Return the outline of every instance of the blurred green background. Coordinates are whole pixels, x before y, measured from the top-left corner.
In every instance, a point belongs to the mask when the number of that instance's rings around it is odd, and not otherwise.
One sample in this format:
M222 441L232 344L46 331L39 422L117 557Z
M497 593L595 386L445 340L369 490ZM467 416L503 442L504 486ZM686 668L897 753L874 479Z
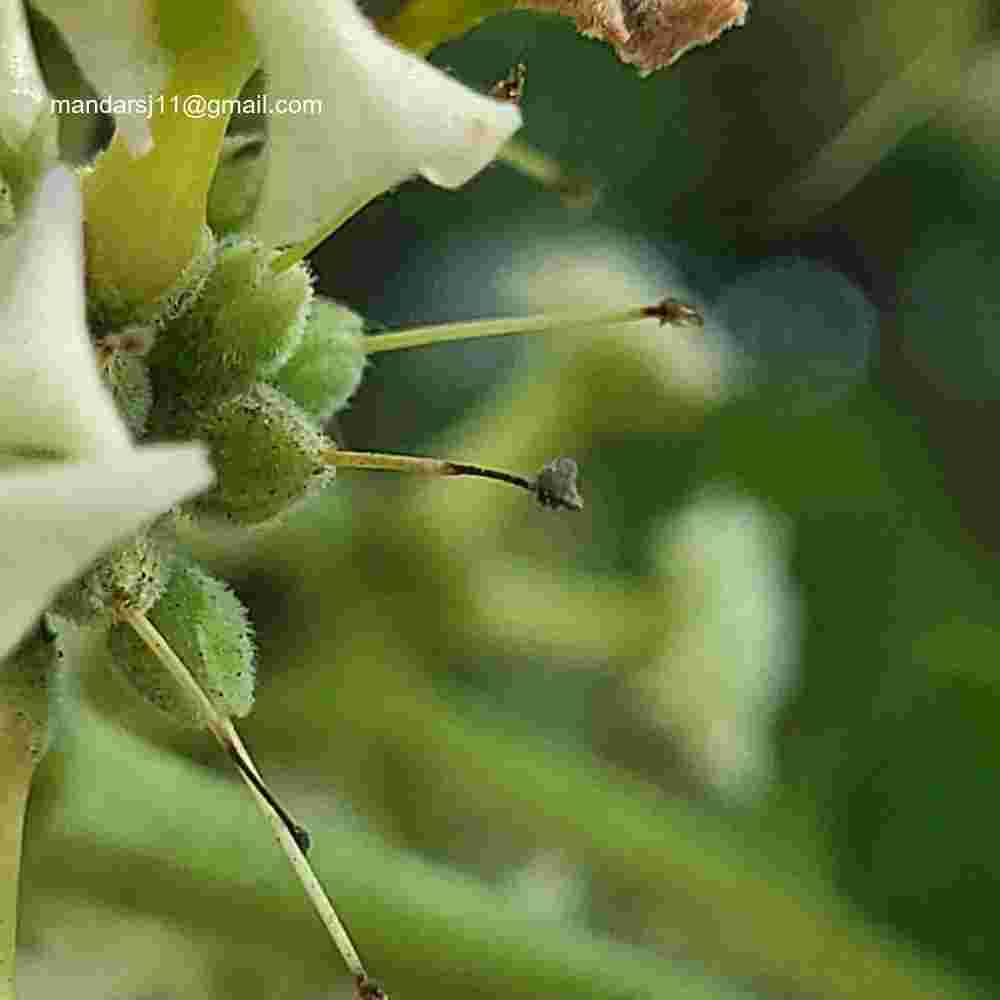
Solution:
M499 163L458 193L410 183L370 206L313 255L321 290L387 326L678 295L706 309L704 336L642 328L534 342L477 342L380 357L334 433L350 447L435 454L529 473L558 453L580 460L588 509L577 517L545 515L519 494L473 481L418 483L345 474L318 504L253 539L193 539L251 608L260 636L258 707L242 729L264 772L314 837L313 859L373 971L396 997L921 998L991 996L1000 991L996 778L1000 757L997 484L992 436L1000 398L998 235L995 13L982 3L803 5L775 0L752 9L748 24L645 81L564 21L523 12L500 15L432 54L435 63L481 89L526 63L525 140L598 182L601 200L584 214ZM88 709L45 763L29 818L21 970L24 997L303 997L346 995L340 963L230 771L209 741L175 732L122 690L93 648L80 682Z

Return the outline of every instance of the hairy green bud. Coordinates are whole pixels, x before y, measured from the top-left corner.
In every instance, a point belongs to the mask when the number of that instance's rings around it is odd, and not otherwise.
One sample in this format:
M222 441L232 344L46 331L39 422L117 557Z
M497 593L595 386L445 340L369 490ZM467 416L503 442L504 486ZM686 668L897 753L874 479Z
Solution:
M62 686L64 651L58 631L47 616L43 616L37 625L0 664L0 706L7 708L22 722L27 742L26 748L33 762L40 760L52 743L53 717L58 713L51 710L58 702Z
M101 557L89 571L60 593L52 610L80 625L87 625L102 617L112 614L116 607L124 606L145 612L155 605L163 593L169 577L170 563L158 545L145 535L140 535Z
M226 402L198 423L194 432L209 444L217 479L215 487L194 501L194 510L247 525L258 524L279 516L332 480L335 470L325 459L332 444L317 429L312 419L290 399L269 385L259 383L247 393Z
M359 385L367 362L363 339L364 319L346 307L330 300L316 299L301 341L289 360L270 382L318 421L323 422L344 407Z
M175 418L190 419L190 414L216 402L244 393L256 382L276 374L300 342L313 295L310 275L304 266L296 266L276 274L270 267L273 252L252 241L235 241L221 245L215 268L193 307L177 321L169 324L159 337L150 358L158 397Z
M159 600L147 615L219 711L226 716L245 717L253 706L255 673L253 632L246 610L236 596L226 585L187 561L176 559L172 563L169 583ZM179 686L166 669L127 623L118 623L109 630L108 641L115 668L142 697L181 725L200 728L204 723L202 712L196 702Z
M254 374L260 378L266 378L276 373L287 360L301 339L313 294L310 274L302 264L277 273L270 269L271 254L252 244L235 245L226 257L252 256L259 260L261 265L252 288L222 307L216 318L213 331L215 344L228 358L238 351L252 363ZM220 259L219 272L224 271L224 260Z

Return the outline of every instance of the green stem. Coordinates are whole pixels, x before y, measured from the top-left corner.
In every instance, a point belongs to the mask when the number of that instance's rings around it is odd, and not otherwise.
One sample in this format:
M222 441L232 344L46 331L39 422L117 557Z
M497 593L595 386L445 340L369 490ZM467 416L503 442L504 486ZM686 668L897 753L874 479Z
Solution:
M332 448L322 457L331 465L341 468L390 471L435 477L470 476L484 478L507 483L535 493L537 483L522 476L479 466L439 459L406 455L366 452L354 452Z
M366 982L369 978L347 931L305 856L302 841L291 829L289 817L266 791L259 773L230 719L220 714L187 668L146 615L133 609L121 608L118 613L120 617L130 625L170 674L199 705L207 727L223 749L236 759L240 775L250 791L258 808L271 827L275 837L293 868L309 899L352 975L359 982Z
M35 761L32 751L32 725L10 705L0 703L0 1000L15 1000L14 982L19 883L24 817Z
M509 139L497 155L497 159L561 197L568 208L587 209L593 207L598 195L597 186L592 179L580 173L568 170L557 160L541 150L520 139Z
M523 317L468 321L416 327L404 330L366 336L362 342L366 354L407 349L454 341L463 341L487 337L558 332L576 329L603 328L637 322L647 319L657 319L661 323L679 327L701 325L699 315L693 308L669 298L655 305L603 311L583 310L546 313Z

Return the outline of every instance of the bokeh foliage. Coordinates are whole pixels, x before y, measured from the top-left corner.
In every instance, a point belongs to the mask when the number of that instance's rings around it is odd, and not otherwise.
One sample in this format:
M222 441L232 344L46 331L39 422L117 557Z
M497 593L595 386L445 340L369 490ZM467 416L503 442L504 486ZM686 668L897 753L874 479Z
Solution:
M652 242L703 302L773 256L809 256L846 276L867 295L878 315L868 366L834 398L790 411L776 387L712 406L668 392L625 352L482 344L380 358L339 432L352 447L427 451L529 470L556 451L573 451L585 469L588 511L580 521L553 520L478 485L338 479L321 503L247 546L194 538L252 607L261 643L257 708L243 728L263 767L314 833L316 862L372 965L397 995L910 998L991 996L1000 981L1000 945L991 912L999 879L995 782L1000 753L997 485L989 442L1000 390L996 350L997 162L988 115L957 82L990 37L990 19L976 2L945 5L921 17L906 3L812 9L781 1L755 7L747 26L644 83L561 21L520 12L497 17L433 56L463 79L486 87L518 60L528 64L527 138L600 181L604 197L587 220L501 166L455 195L412 184L374 204L315 255L322 291L385 323L463 317L504 307L492 270L514 267L525 229L544 243L572 242L594 225ZM113 930L124 911L178 951L177 964L132 966L121 996L172 995L183 963L197 968L184 996L329 996L340 970L286 872L212 748L128 700L95 654L81 684L94 711L47 761L31 817L26 864L26 968L60 968L88 953L80 907ZM673 606L650 555L654 527L712 484L747 493L788 519L792 543L790 568L804 616L797 684L773 729L779 771L767 795L748 802L721 801L685 764L676 739L638 712L627 681L660 645ZM55 996L39 973L25 996ZM481 246L456 265L449 249Z

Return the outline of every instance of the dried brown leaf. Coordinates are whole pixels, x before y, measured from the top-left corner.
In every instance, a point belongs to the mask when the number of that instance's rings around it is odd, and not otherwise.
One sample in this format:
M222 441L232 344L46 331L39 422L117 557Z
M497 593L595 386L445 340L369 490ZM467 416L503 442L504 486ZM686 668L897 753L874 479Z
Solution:
M746 0L520 0L519 6L573 17L580 32L586 36L603 39L612 44L623 61L637 66L643 75L670 65L691 48L713 42L726 28L743 25L749 6Z

